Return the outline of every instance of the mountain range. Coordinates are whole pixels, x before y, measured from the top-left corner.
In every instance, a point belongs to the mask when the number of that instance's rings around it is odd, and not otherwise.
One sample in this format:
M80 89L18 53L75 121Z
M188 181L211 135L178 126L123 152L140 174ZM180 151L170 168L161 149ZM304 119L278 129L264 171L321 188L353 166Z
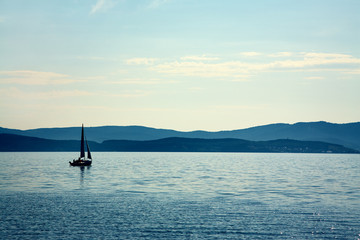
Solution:
M109 140L124 140L143 141L156 140L175 137L180 138L219 139L225 139L229 138L253 141L265 141L283 139L288 139L304 141L319 141L342 145L349 148L360 150L360 122L338 124L321 121L319 122L301 122L293 124L279 123L253 127L244 129L211 132L209 131L192 131L188 132L165 129L161 129L139 126L111 126L85 127L86 135L88 140L99 143ZM79 140L80 137L81 127L47 128L32 129L28 130L9 129L0 127L0 133L4 133L55 140Z
M266 141L251 141L231 138L223 139L213 139L183 138L173 137L156 140L137 141L131 140L107 140L100 143L90 141L89 144L91 147L92 151L125 151L148 152L258 152L313 153L358 153L360 152L337 144L332 144L323 142L307 141L301 141L285 139ZM11 152L24 151L28 152L55 151L79 151L80 145L80 141L72 140L54 140L10 134L0 134L0 152Z

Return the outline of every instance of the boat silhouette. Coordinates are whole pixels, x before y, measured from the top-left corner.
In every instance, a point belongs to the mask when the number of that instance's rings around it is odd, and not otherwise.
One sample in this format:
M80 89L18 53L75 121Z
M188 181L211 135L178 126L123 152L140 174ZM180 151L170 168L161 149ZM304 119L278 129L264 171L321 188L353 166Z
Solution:
M82 123L81 141L80 153L80 157L77 159L75 159L71 162L70 160L69 163L72 166L90 166L92 163L92 159L90 149L87 141L84 134L84 127ZM87 152L87 157L85 157L85 144L86 142Z

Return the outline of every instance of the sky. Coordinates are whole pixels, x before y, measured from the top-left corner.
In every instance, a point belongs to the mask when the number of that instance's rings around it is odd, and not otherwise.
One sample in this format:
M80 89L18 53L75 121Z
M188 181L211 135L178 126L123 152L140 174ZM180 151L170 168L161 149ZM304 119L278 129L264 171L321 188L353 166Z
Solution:
M117 125L123 126L136 125L185 131L200 130L214 131L240 129L266 124L323 121L338 123L360 122L360 0L350 0L191 0L0 0L0 127L22 129L49 127L92 126Z

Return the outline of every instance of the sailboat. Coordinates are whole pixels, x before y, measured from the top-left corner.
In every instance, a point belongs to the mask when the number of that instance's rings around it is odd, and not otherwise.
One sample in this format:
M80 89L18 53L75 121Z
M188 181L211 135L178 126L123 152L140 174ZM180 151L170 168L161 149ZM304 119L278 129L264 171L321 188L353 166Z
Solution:
M90 166L92 163L92 159L90 149L87 141L84 135L84 127L82 123L81 143L80 153L80 157L78 159L74 159L71 163L69 160L70 165L73 166ZM85 159L85 144L86 142L87 152L87 156Z

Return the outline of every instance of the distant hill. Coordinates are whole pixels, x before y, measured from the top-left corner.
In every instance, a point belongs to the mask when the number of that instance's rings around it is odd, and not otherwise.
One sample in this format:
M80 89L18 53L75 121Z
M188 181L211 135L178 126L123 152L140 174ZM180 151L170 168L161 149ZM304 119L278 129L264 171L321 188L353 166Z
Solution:
M344 147L339 145L320 142L301 141L284 139L267 141L252 141L228 138L226 139L209 139L187 138L180 138L175 137L171 138L168 138L156 140L142 141L116 140L104 141L101 145L108 151L144 151L167 152L267 152L310 153L359 153L358 151Z
M172 137L191 138L216 139L232 138L256 141L263 141L281 139L289 139L305 141L320 141L343 145L350 148L360 150L360 122L341 124L337 124L325 122L303 122L305 123L285 124L283 123L260 126L244 129L225 131L210 132L206 131L197 131L185 132L166 129L160 129L138 126L113 126L91 127L86 127L86 134L89 140L95 141L99 143L108 140L154 140ZM0 133L6 133L13 134L58 140L78 140L80 137L81 127L71 127L67 128L45 128L26 130L21 130L0 128Z
M172 130L160 129L138 126L101 126L99 127L86 127L86 135L89 140L100 142L107 140L112 140L116 139L121 140L152 140L164 138L177 136L182 134L182 132ZM8 129L0 127L0 133L16 134L19 135L35 137L58 140L79 140L81 135L81 127L55 128L43 128L26 130Z
M28 151L31 152L54 151L73 151L80 152L80 141L74 140L55 140L24 136L20 135L8 134L0 134L0 152L15 152L19 151L24 152ZM100 144L96 142L89 141L89 145L96 149L100 149Z
M102 143L92 142L88 142L92 151L118 151L163 152L280 152L303 153L360 153L358 151L344 147L340 145L321 142L290 140L286 139L266 141L252 141L237 139L210 139L188 138L179 138L175 137L156 140L139 141L129 140L107 140ZM10 134L0 134L0 152L27 151L79 151L80 141L72 140L53 140Z

